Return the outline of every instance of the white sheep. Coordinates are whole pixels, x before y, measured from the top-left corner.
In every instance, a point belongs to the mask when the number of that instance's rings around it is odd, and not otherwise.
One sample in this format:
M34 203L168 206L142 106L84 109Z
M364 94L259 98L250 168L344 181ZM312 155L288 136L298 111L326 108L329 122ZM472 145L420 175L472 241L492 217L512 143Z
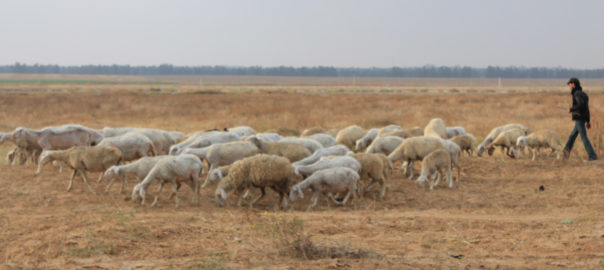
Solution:
M378 135L378 134L380 130L376 128L372 128L366 132L364 136L357 140L356 140L355 144L355 148L357 152L363 152L373 141Z
M447 139L446 127L445 123L442 119L438 118L433 118L435 119L431 119L424 129L424 136L428 136L438 138Z
M391 163L393 164L400 160L406 163L405 174L409 175L409 179L412 179L414 175L413 164L415 160L421 160L430 153L435 150L444 148L439 138L432 137L426 136L420 137L412 137L407 139L396 148L388 157Z
M304 137L306 138L314 140L318 142L324 147L330 147L336 145L338 145L334 137L328 134L324 133L317 133Z
M449 152L451 161L453 166L457 167L457 181L460 181L461 172L460 174L461 169L459 163L460 158L461 154L461 148L457 144L452 141L443 139L441 139L441 142L444 148Z
M474 144L476 141L475 137L471 134L469 133L465 133L467 134L459 135L455 136L449 140L455 143L460 147L462 151L466 151L469 157L472 157L474 150L475 152L475 148Z
M166 156L158 161L139 184L135 185L132 191L131 198L134 202L141 201L141 205L145 205L146 190L152 183L158 181L160 185L157 193L151 207L156 205L161 191L165 183L172 183L173 188L168 200L174 197L176 208L180 204L176 193L179 189L182 183L187 184L193 191L193 202L198 203L199 190L201 183L200 179L203 169L203 164L196 156L187 154L175 156Z
M480 158L481 157L483 152L485 151L487 146L502 132L505 131L512 129L518 129L525 130L525 135L529 133L528 130L523 125L519 124L505 124L507 125L500 126L493 128L481 143L479 144L477 154Z
M295 166L306 165L314 163L318 161L321 157L330 156L342 156L351 153L346 146L342 145L337 145L329 147L321 149L320 149L309 156L301 160L297 161L292 164Z
M337 144L342 144L348 147L350 150L354 150L356 141L365 135L365 131L360 127L356 125L346 127L338 132L336 138L335 136Z
M109 127L105 127L99 131L103 136L105 138L113 137L122 135L132 131L141 130L142 130L142 128L132 127L121 127L117 128Z
M225 131L232 132L236 134L240 137L244 137L249 136L256 134L256 131L252 128L248 126L235 126L237 127L225 128L224 132Z
M97 145L102 146L113 146L119 149L122 153L123 157L123 161L130 161L138 159L142 157L150 156L154 156L157 152L153 143L147 136L134 132L130 132L124 134L112 137L105 138Z
M526 135L525 130L519 129L511 129L502 132L489 144L486 147L488 155L491 156L494 151L496 146L501 147L502 159L505 159L506 154L515 159L518 155L516 152L515 148L518 137Z
M90 190L96 195L96 191L89 184L86 172L102 172L106 170L111 166L119 164L122 160L122 154L120 150L114 147L106 147L100 146L88 147L78 146L63 150L45 150L41 153L38 165L38 169L35 174L37 176L41 171L42 166L53 161L57 160L70 167L73 171L67 191L70 191L72 187L73 181L78 172Z
M212 135L220 134L223 132L216 130L210 130L208 131L199 131L189 134L183 139L179 142L169 147L169 153L170 155L174 155L179 154L181 150L187 147L197 140Z
M282 136L277 133L271 132L269 133L259 133L252 135L244 137L241 138L244 140L248 140L252 137L255 137L262 141L267 142L273 142L280 141L284 138Z
M451 189L453 186L453 182L451 168L451 162L450 155L447 151L443 149L439 149L432 152L423 159L421 169L421 174L416 181L418 183L423 187L424 183L429 183L430 189L431 190L437 185L443 175L442 170L445 170L445 179ZM436 182L432 181L428 182L428 178L432 178L433 181L435 177L438 177Z
M252 137L247 140L254 144L260 151L262 153L280 156L285 157L291 161L291 162L295 162L311 155L311 152L305 147L299 143L278 141L280 142L264 142L254 137Z
M16 142L21 141L26 141L30 144L39 145L40 148L46 150L60 150L67 149L74 146L93 146L98 144L104 137L98 131L79 125L71 124L55 127L47 127L40 130L34 130L21 127L17 127L10 138Z
M557 159L561 159L562 149L562 145L560 137L558 133L552 130L540 130L535 132L534 132L527 136L521 136L517 138L516 145L520 152L524 152L524 148L528 146L530 156L534 162L539 152L540 148L551 148L552 152L557 152Z
M446 130L447 138L451 138L455 136L466 134L467 132L464 127L459 126L455 126L457 127L446 127Z
M116 165L112 166L105 171L101 179L105 179L109 181L108 185L107 185L105 190L108 191L112 185L116 178L122 178L122 183L120 187L119 193L122 193L124 187L127 181L127 176L131 175L136 177L139 182L142 181L158 161L167 156L155 156L153 157L144 157L133 162L127 164L121 165Z
M240 136L234 133L230 132L219 132L217 133L212 133L204 135L199 136L195 139L187 144L184 148L179 144L170 147L170 154L175 155L180 154L186 148L200 148L207 147L213 144L239 141L241 140Z
M234 163L233 164L225 165L226 166L221 166L208 172L209 176L209 181L211 182L215 182L220 180L226 176L228 175L228 171L230 168Z
M304 146L305 147L312 153L313 153L323 148L323 145L321 144L317 141L312 139L306 138L290 137L286 137L281 140L281 142L288 142L297 143Z
M308 165L300 165L294 166L294 174L300 176L307 176L319 170L330 168L339 167L347 167L352 169L358 172L361 168L361 164L354 158L349 156L336 156L325 159L322 159L312 164Z
M290 191L289 196L290 200L293 202L300 198L304 198L304 190L310 188L313 193L311 200L312 204L308 206L307 211L316 206L318 202L318 198L321 193L327 198L330 198L335 204L344 205L348 200L351 194L356 203L357 184L360 178L359 174L355 170L345 167L336 167L317 171L301 182L293 186ZM332 193L344 193L347 193L341 203L333 198Z
M388 155L394 151L394 150L405 140L397 136L386 136L384 137L379 137L374 140L369 146L366 151L366 153L381 153L385 155Z
M208 171L210 171L221 166L232 164L234 162L259 153L259 149L252 142L233 142L220 144L216 144L203 148L187 148L182 152L186 154L192 154L200 158L203 162L204 159L209 165ZM204 188L209 182L210 178L210 174L208 174L206 179L201 187Z
M279 194L280 198L278 204L282 202L283 208L287 207L287 202L286 197L289 190L290 179L293 175L293 168L290 162L285 158L273 155L260 154L243 159L233 164L230 168L227 176L220 181L216 190L215 195L218 205L223 206L227 198L227 192L234 189L236 192L249 191L250 188L255 187L261 189L261 195L257 198L249 203L249 207L253 207L254 204L264 197L266 193L265 188L269 187ZM246 192L239 200L239 206L246 199L250 192Z

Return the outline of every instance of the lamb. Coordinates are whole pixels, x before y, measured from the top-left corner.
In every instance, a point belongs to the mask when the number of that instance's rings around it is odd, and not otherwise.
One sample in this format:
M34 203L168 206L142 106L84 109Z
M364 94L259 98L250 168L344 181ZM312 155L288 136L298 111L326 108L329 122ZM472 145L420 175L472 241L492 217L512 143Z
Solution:
M180 204L176 193L183 182L189 186L193 191L193 203L198 204L198 200L200 184L200 176L203 170L203 164L196 156L188 154L183 154L176 156L167 156L159 160L140 183L134 186L131 196L131 199L135 202L141 201L141 205L145 205L146 190L153 182L158 181L160 184L158 191L158 195L156 195L151 207L156 205L161 191L165 183L172 183L173 188L168 200L174 197L176 208Z
M105 171L101 180L105 179L109 180L109 184L107 186L105 190L108 191L116 178L121 177L123 181L119 191L121 194L126 183L126 176L130 175L134 175L141 182L157 162L167 156L156 156L152 157L144 157L133 162L128 164L122 165L116 165L112 166Z
M300 144L291 142L263 142L257 138L252 137L248 141L252 143L259 149L261 153L270 154L285 157L291 161L291 162L295 162L311 155L311 152L307 148Z
M113 146L119 149L122 153L123 157L123 161L130 161L138 159L142 157L151 156L156 155L157 151L153 143L148 137L135 132L125 133L125 134L113 137L109 137L102 140L98 145L101 146Z
M386 134L392 132L398 131L402 131L403 129L401 126L392 124L390 125L389 125L380 129L378 135L377 135L378 137L383 136L388 136L384 134Z
M301 160L297 161L292 164L295 166L304 165L308 165L317 162L321 157L330 156L342 156L351 153L346 146L340 145L337 145L333 146L321 149L315 152L311 155Z
M502 159L505 159L506 154L514 159L517 155L515 148L516 142L519 136L523 136L526 134L524 130L520 129L511 129L502 132L486 147L488 155L491 156L494 151L496 146L500 146L502 153Z
M216 199L219 206L223 206L227 198L227 192L233 190L240 192L255 187L261 189L261 195L257 198L249 203L249 207L253 207L254 204L264 197L266 193L265 188L269 187L280 195L280 199L277 205L281 202L283 203L283 208L287 207L287 201L285 197L289 191L290 178L293 174L293 168L289 161L285 158L273 155L259 154L239 161L233 164L229 170L228 175L220 181L215 192ZM239 206L249 193L248 191L239 199Z
M444 148L449 152L452 164L452 165L456 167L458 172L457 177L457 181L460 181L460 173L461 169L459 163L459 161L461 153L461 148L455 143L449 140L441 139L441 142Z
M443 120L439 118L435 118L429 121L429 122L424 129L424 136L428 136L438 138L447 139L446 126Z
M476 140L474 136L469 133L465 133L467 134L459 135L455 136L450 139L449 140L455 143L459 146L462 151L466 151L469 157L472 157L474 150L475 152L475 148L474 144Z
M303 131L300 136L302 137L306 137L312 135L320 133L324 133L327 131L321 127L317 126L315 127L310 128L303 130Z
M230 128L225 128L224 131L226 131L234 133L238 135L239 137L243 137L252 135L256 134L256 131L252 128L248 126L238 126Z
M379 137L374 140L368 148L367 147L366 153L381 153L385 155L388 155L394 151L394 150L405 140L397 136L386 136L384 137Z
M381 137L396 136L401 138L404 139L408 138L413 137L410 133L406 131L401 129L402 130L394 130L382 133L380 134L382 135L378 135L378 138Z
M421 160L430 153L435 150L444 148L439 138L432 137L426 136L421 137L414 137L407 139L396 148L388 157L391 163L393 164L397 161L401 160L407 163L405 173L409 175L409 179L413 179L414 173L412 169L414 160Z
M60 150L67 149L73 146L93 146L98 144L103 138L102 134L95 130L80 125L71 124L57 127L48 127L38 131L21 127L17 127L10 138L15 141L26 141L28 145L38 145L41 149L48 150Z
M198 157L202 160L206 160L210 167L209 166L208 172L220 166L232 164L234 162L259 153L259 149L253 144L249 142L229 142L231 143L215 144L205 148L188 148L182 153L188 154L192 154ZM204 188L209 182L210 178L210 174L209 174L201 187Z
M355 142L355 148L357 152L363 152L373 141L378 135L380 131L380 130L376 128L372 128L362 137Z
M220 132L218 133L212 133L205 135L199 136L195 139L187 144L186 147L182 147L182 144L173 145L170 149L170 154L175 155L179 154L186 148L200 148L207 147L213 144L220 143L224 143L237 141L241 140L240 136L234 133L230 132Z
M357 153L355 154L349 155L354 158L361 164L361 168L359 174L362 180L366 180L371 182L366 188L361 188L359 192L361 196L368 192L375 183L378 183L381 187L380 194L380 198L384 198L386 191L386 171L387 173L386 167L389 167L390 163L388 160L385 164L383 159L377 154L361 153Z
M455 126L457 127L446 127L446 130L447 138L450 138L449 139L455 136L466 134L467 132L464 127L459 126Z
M557 159L561 159L562 150L562 146L560 137L558 133L552 130L542 130L532 133L527 136L518 136L516 143L516 147L522 152L524 152L524 148L528 147L530 156L534 162L539 152L540 148L551 148L552 152L557 152Z
M355 145L356 141L365 135L365 131L360 127L356 125L352 125L345 128L339 131L336 137L336 141L338 144L342 144L346 146L351 150L354 150Z
M311 135L310 135L304 138L312 139L320 143L323 147L329 147L333 146L338 145L334 137L328 134L324 133L319 133Z
M421 174L415 182L418 183L423 187L424 183L429 183L431 191L439 182L442 175L443 175L442 170L445 169L445 179L451 189L453 186L451 167L451 162L450 155L447 151L443 149L439 149L434 151L425 157L422 163L421 170ZM436 176L438 177L435 182L431 181L429 182L427 178L431 177L433 181Z
M289 197L292 202L296 201L299 198L304 198L303 190L310 188L313 192L311 199L312 204L308 206L307 211L316 206L318 202L318 198L321 192L326 198L330 198L335 203L341 205L345 205L351 194L356 203L357 184L360 178L359 174L355 170L345 167L336 167L334 168L325 169L315 172L303 181L293 186L289 193ZM334 199L331 193L342 193L347 192L341 203Z
M119 164L122 160L122 154L120 150L114 147L95 146L91 147L76 146L65 150L44 150L40 156L40 160L38 165L38 169L35 174L37 176L41 171L42 166L50 162L57 160L70 167L73 171L67 191L70 191L72 187L73 181L78 172L92 193L96 194L96 191L89 185L86 172L102 172L106 170L111 166Z
M298 165L294 166L294 174L298 176L302 175L302 176L306 177L319 170L330 168L339 167L347 167L352 169L358 172L361 168L361 164L354 158L349 156L337 156L335 157L331 157L327 159L322 159L312 164L308 165Z
M518 129L525 130L525 135L528 134L528 129L526 129L523 125L519 124L506 124L508 125L499 126L492 129L483 141L479 144L477 154L480 158L481 157L483 152L486 150L486 146L493 142L498 135L502 132L512 129Z
M323 145L321 144L317 141L312 139L305 138L291 137L287 137L280 140L283 142L290 142L297 143L304 146L305 147L312 153L316 152L318 150L323 148Z

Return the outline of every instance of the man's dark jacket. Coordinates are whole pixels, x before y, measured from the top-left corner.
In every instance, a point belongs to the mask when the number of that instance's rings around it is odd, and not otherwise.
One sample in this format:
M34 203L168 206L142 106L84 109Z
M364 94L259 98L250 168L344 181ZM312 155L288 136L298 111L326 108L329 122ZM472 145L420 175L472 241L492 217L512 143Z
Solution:
M590 121L590 115L588 103L588 96L581 90L583 89L575 88L571 91L573 98L573 104L570 110L572 114L572 120L583 120L587 123L591 122Z

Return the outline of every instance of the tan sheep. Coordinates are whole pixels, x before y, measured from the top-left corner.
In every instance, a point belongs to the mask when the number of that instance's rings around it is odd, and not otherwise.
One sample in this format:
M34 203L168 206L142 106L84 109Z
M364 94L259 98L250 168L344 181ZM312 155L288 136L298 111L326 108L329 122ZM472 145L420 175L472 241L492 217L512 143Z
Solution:
M557 152L557 159L561 159L562 149L563 148L560 137L558 133L552 130L541 130L533 133L527 136L522 136L518 137L516 144L517 148L523 153L525 147L528 147L530 156L534 162L541 148L551 148L552 152Z
M345 128L339 131L336 137L336 141L338 144L342 144L349 148L350 150L354 150L356 141L365 135L365 131L360 127L356 125L352 125Z
M450 140L458 145L462 151L464 151L469 155L467 156L472 157L474 150L475 152L475 148L474 144L476 141L475 137L471 134L467 133L468 134L459 135L452 137Z
M311 152L304 146L298 143L290 142L264 142L255 137L251 137L247 140L254 144L259 149L261 153L280 156L285 157L291 161L291 162L295 162L311 155Z
M409 138L397 147L388 157L391 163L393 164L400 160L406 163L405 175L409 175L409 179L412 179L414 175L413 168L413 162L416 160L421 160L430 153L435 150L440 149L444 149L440 139L433 137L423 136L421 137L415 137Z
M525 131L525 135L529 134L531 132L521 124L507 124L505 125L496 127L492 129L482 142L478 145L478 149L477 154L479 157L483 155L481 154L486 150L488 145L493 142L498 135L502 132L513 129L520 129Z
M294 170L291 164L286 158L273 155L260 154L243 159L233 164L229 170L228 175L222 179L219 183L215 193L218 205L223 206L227 198L227 192L233 190L239 193L245 190L246 191L253 187L261 189L261 195L257 198L249 203L250 208L266 195L265 188L269 187L281 195L277 206L282 202L283 208L287 207L287 201L286 197L289 192L290 179L293 175ZM249 192L247 192L239 199L239 206L247 197Z
M36 175L40 173L42 166L55 160L59 161L73 169L73 171L67 191L70 191L72 187L73 181L78 172L90 190L96 195L96 191L89 184L86 172L102 172L106 170L111 166L119 164L122 160L122 154L120 150L114 147L106 147L100 146L88 147L78 146L63 150L44 150L40 156L39 166ZM103 175L101 173L99 180Z
M414 137L408 131L402 130L392 130L392 131L381 133L381 135L378 135L378 138L382 137L395 136L399 137L403 139Z
M511 129L502 132L486 147L488 155L491 156L494 151L496 146L501 147L502 159L505 159L506 154L514 159L517 155L515 148L516 142L518 137L526 135L525 130L519 129Z
M416 181L418 183L422 186L426 183L429 183L430 190L439 183L440 179L443 175L442 170L445 170L445 179L451 189L453 186L452 174L451 165L451 160L449 152L443 149L439 149L432 152L423 159L421 169L421 174ZM432 181L428 182L428 178L431 177L433 181L436 176L437 176L436 182Z
M447 135L445 122L442 119L438 118L433 118L435 119L431 119L424 129L424 136L437 137L435 138L447 139L448 137Z
M359 187L359 194L362 196L371 190L374 184L378 183L381 187L380 192L380 198L384 198L386 194L387 184L386 184L388 172L388 168L390 167L390 163L384 155L380 154L360 153L350 155L354 158L361 164L361 168L359 173L360 179L368 182L367 187Z
M321 127L317 126L315 127L310 128L303 130L303 131L300 136L302 137L306 137L312 135L320 133L324 133L327 131Z
M406 130L411 136L412 137L417 137L424 136L424 129L423 129L419 127L413 127L413 128Z

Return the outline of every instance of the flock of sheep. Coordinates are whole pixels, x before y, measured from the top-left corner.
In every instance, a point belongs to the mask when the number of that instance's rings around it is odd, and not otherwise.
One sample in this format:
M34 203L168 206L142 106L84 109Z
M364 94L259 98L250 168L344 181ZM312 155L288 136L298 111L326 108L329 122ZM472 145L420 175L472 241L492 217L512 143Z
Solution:
M97 130L80 125L72 124L35 130L19 127L11 133L0 133L0 144L9 141L17 145L7 156L10 165L22 165L28 162L37 166L37 176L46 164L52 164L62 170L63 166L73 170L67 190L72 188L74 178L79 174L92 193L97 193L88 181L87 172L102 172L97 181L107 180L106 192L116 179L121 180L120 194L127 182L127 177L135 177L139 182L133 187L130 199L145 205L147 189L154 182L160 185L151 206L157 205L159 194L165 184L172 184L172 191L168 200L174 198L177 207L179 203L177 192L184 182L193 190L193 202L198 203L199 190L216 181L215 202L223 207L230 191L240 195L239 205L246 201L252 188L260 189L260 196L248 202L250 207L265 196L267 187L281 195L277 205L286 208L288 203L304 198L305 191L312 190L309 209L317 205L319 196L323 195L327 202L344 205L352 195L355 205L359 195L363 197L378 184L379 198L386 196L388 181L395 164L400 162L405 175L414 179L414 161L422 161L420 174L416 182L422 186L427 183L432 190L443 176L449 187L453 187L452 167L457 169L457 182L461 175L460 156L465 150L470 158L475 150L476 139L462 127L447 127L442 119L434 118L423 128L404 129L396 124L367 130L355 125L339 130L326 130L316 127L304 130L299 136L284 137L277 130L258 133L251 127L241 126L220 130L201 131L187 134L181 132L142 128L105 128ZM532 132L521 124L508 124L494 128L478 146L477 154L481 156L485 150L491 156L496 147L500 147L503 160L506 155L516 159L523 156L527 147L533 160L537 157L541 148L550 148L560 158L562 147L559 135L550 130Z

